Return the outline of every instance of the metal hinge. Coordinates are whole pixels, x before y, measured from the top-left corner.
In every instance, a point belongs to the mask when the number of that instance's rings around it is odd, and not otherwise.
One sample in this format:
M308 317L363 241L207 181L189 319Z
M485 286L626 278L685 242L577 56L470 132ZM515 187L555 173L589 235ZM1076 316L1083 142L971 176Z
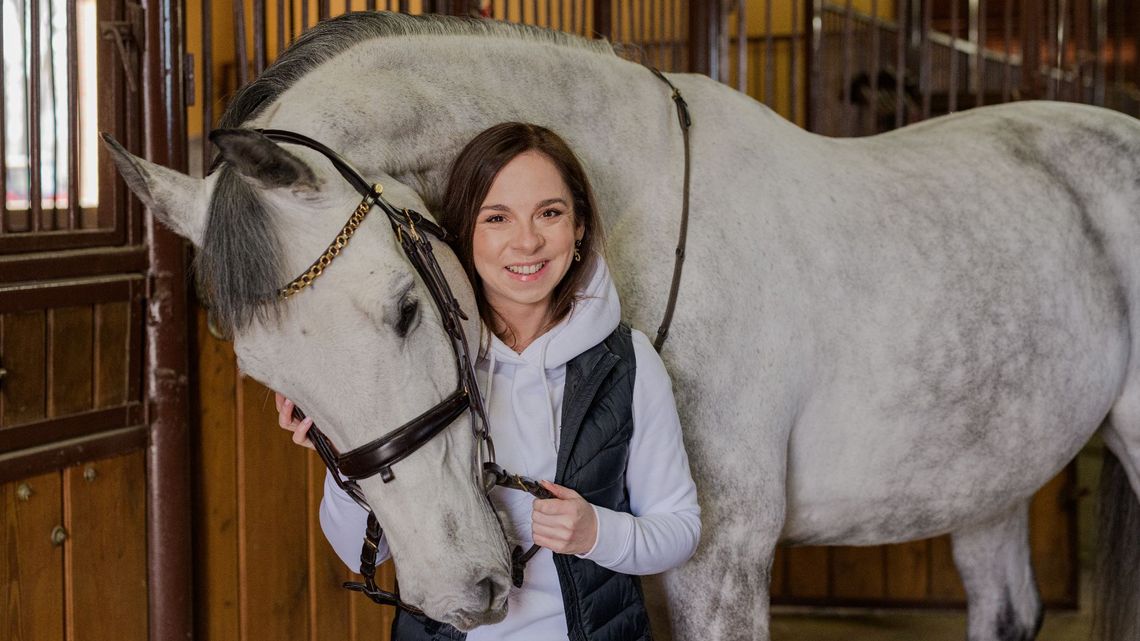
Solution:
M133 93L137 92L138 85L137 74L136 53L141 51L145 40L145 31L144 10L140 3L129 2L125 4L126 14L126 20L104 21L99 22L100 36L105 40L113 41L123 68L129 90Z

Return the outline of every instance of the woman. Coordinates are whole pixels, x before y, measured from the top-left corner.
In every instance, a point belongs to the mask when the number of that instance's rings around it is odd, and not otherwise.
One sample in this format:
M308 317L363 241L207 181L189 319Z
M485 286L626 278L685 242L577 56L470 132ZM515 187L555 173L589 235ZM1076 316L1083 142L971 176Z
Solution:
M602 255L602 230L584 170L565 142L547 128L521 123L503 123L482 132L465 147L452 166L440 224L459 239L454 248L473 285L484 326L492 331L483 339L477 369L500 465L541 481L555 498L540 501L520 491L495 488L490 497L525 550L533 542L544 548L527 563L524 585L512 594L504 621L468 632L466 639L537 640L566 638L623 641L649 638L648 623L637 575L654 574L682 564L695 550L700 532L699 511L668 375L645 335L620 324L620 303ZM321 526L333 547L350 568L356 570L366 513L328 479L321 508ZM454 628L400 612L393 628L395 640L465 638ZM302 444L310 422L293 422L291 402L278 396L279 421ZM578 385L592 377L603 377L599 386Z

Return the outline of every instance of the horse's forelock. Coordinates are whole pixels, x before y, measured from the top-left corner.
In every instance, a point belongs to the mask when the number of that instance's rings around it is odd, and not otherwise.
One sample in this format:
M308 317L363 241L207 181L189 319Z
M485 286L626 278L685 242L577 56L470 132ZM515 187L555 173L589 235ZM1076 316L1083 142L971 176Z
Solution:
M219 174L210 202L204 239L196 259L196 274L206 291L213 321L216 327L228 335L247 326L256 317L266 318L277 309L276 291L284 282L281 267L281 247L277 237L277 226L254 188L243 179L233 167L223 163L218 170Z

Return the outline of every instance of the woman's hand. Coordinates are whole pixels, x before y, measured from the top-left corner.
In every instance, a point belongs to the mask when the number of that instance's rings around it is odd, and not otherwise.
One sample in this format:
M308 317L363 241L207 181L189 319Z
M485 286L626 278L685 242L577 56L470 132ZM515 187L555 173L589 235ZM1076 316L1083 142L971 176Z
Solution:
M534 543L560 554L582 554L588 552L593 548L597 538L597 521L593 507L574 490L544 480L540 483L555 496L551 499L537 499L533 502L532 521L532 531Z
M312 449L316 449L307 437L307 433L313 422L311 418L307 417L302 421L298 422L293 417L294 403L279 393L275 393L275 402L279 415L279 426L292 432L292 439L294 443Z

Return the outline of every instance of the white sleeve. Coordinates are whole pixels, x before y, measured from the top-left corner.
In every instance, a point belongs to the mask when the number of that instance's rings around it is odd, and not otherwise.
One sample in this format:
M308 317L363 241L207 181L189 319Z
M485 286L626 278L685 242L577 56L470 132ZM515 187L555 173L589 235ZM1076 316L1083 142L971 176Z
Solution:
M337 555L353 572L360 572L360 556L365 534L368 513L334 482L330 472L326 471L323 496L319 512L319 520L323 533ZM390 554L386 540L382 535L377 552L377 564L389 559Z
M670 379L662 361L644 334L634 329L633 338L636 367L633 401L634 426L626 472L631 514L594 506L599 528L594 548L580 557L590 559L610 570L633 575L655 574L681 565L695 553L701 530L700 513L695 485L690 472Z

